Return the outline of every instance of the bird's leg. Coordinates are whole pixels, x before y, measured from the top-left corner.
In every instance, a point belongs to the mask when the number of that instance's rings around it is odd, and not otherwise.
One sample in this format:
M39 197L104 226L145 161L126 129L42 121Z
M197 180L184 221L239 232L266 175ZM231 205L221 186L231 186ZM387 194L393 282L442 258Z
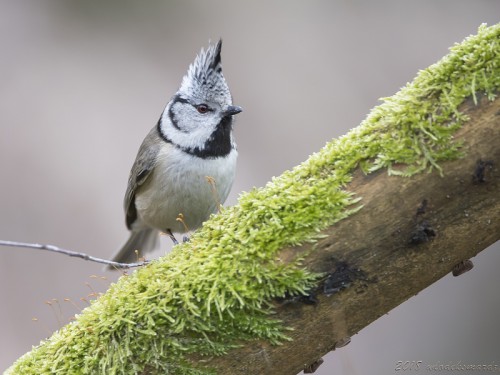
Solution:
M170 229L167 229L166 232L167 234L170 238L174 244L174 245L178 245L179 242L177 240Z
M189 229L184 219L184 215L181 213L179 213L178 218L177 216L176 221L180 222L184 227L185 231L188 232L189 230ZM185 243L189 241L189 237L186 235L184 236L183 237L183 243Z

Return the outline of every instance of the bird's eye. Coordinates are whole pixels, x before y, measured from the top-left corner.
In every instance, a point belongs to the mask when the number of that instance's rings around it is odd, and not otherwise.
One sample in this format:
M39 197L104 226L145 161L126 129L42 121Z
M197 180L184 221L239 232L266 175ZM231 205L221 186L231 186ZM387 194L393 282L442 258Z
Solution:
M197 111L201 114L205 114L206 113L210 110L208 106L205 104L200 104L196 106Z

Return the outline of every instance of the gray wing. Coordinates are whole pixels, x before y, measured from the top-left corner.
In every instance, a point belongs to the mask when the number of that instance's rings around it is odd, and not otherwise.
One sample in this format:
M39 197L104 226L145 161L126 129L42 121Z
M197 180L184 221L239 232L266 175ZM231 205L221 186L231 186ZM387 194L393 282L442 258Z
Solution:
M128 184L124 199L124 207L126 215L126 224L128 229L132 229L132 224L137 220L137 212L135 204L135 198L137 189L146 181L151 172L154 168L159 150L164 141L159 137L156 125L148 134L145 138L139 149L137 156L130 173Z

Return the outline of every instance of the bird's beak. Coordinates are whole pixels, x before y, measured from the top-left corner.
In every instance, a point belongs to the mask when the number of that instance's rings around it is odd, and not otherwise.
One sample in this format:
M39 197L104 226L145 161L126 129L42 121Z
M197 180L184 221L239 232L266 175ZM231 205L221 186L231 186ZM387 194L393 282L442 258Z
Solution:
M224 116L231 116L239 113L242 112L242 108L239 106L231 106L233 105L227 107L227 108L224 112Z

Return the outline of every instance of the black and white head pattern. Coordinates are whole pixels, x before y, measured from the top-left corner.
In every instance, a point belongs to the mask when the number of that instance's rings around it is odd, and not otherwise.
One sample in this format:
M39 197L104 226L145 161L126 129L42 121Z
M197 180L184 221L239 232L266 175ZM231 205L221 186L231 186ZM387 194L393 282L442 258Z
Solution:
M232 127L233 115L240 112L241 108L232 105L232 99L229 89L222 72L221 59L222 40L215 45L210 45L206 50L202 49L188 70L182 81L181 87L168 104L160 119L158 129L163 139L186 152L195 156L206 158L224 157L235 147L232 138Z

